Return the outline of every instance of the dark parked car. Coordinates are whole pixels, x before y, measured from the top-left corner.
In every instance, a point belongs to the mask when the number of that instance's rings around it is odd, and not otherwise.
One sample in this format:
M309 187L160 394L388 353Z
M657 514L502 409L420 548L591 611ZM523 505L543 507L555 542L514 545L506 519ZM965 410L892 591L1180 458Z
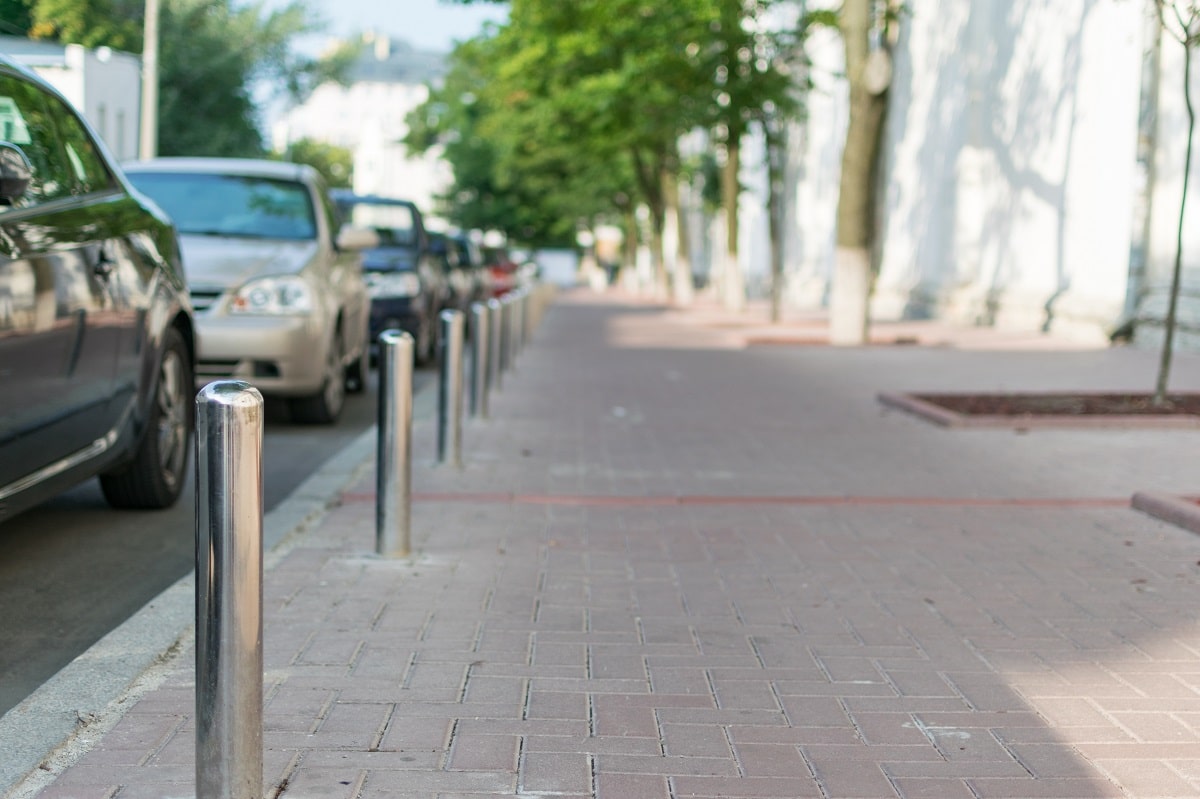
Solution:
M465 290L464 310L468 310L471 303L486 301L490 297L489 288L490 283L489 276L483 261L483 253L481 247L465 232L458 231L447 235L450 248L463 274L463 282Z
M193 324L175 229L161 210L135 192L81 117L45 82L0 56L0 519L6 518L85 479L98 475L104 496L113 507L162 509L175 503L185 480L194 413L194 343Z
M338 189L332 195L346 223L375 230L379 237L379 246L364 251L363 269L371 302L369 330L372 343L377 347L379 334L388 329L404 330L414 337L417 362L426 363L435 356L438 338L438 313L447 303L450 293L447 273L439 264L433 252L420 210L414 203L401 199L358 195Z
M445 274L448 292L443 304L443 309L456 310L467 314L471 304L480 298L479 283L479 275L470 259L470 253L465 251L455 235L432 231L429 235L435 262Z

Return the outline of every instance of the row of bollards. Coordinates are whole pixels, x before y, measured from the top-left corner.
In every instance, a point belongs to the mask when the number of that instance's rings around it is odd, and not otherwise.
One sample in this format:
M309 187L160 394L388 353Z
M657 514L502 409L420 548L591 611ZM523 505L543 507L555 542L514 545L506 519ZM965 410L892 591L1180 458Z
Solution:
M231 380L209 383L196 397L196 799L262 799L263 751L262 715L263 693L263 508L261 452L264 423L263 399L259 391L243 381ZM376 504L376 552L383 557L403 557L411 552L411 444L414 341L409 334L389 329L380 336ZM489 391L500 388L503 373L513 368L518 351L525 345L548 297L523 290L470 306L469 413L474 416L489 418ZM437 439L438 462L461 466L465 320L461 311L442 312Z

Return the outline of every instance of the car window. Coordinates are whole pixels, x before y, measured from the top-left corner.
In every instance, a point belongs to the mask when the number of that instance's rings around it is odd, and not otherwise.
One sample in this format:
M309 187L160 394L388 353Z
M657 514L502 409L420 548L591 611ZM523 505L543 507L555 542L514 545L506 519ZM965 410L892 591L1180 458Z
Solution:
M315 216L310 194L305 185L295 181L262 177L191 172L140 172L129 168L126 175L134 185L160 205L173 220L180 233L245 237L311 240L317 237Z
M358 202L350 205L347 222L357 227L371 228L379 235L382 246L411 246L415 245L415 221L412 209L406 205L382 203Z
M74 187L73 170L62 148L58 146L59 138L48 96L34 85L12 76L0 74L0 139L19 147L30 161L33 173L27 192L10 206L0 205L0 213L12 208L21 208L71 195Z
M88 193L115 187L115 181L100 155L95 144L78 118L57 98L49 97L47 101L58 131L62 145L71 168L74 185L73 193Z

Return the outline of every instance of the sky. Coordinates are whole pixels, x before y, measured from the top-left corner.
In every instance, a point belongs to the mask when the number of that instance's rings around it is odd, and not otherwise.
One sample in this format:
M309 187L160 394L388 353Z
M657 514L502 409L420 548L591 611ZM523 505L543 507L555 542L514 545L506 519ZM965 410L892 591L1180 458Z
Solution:
M467 5L439 0L310 0L309 5L328 22L331 35L348 36L366 30L373 30L407 41L418 49L449 52L456 40L468 39L479 33L486 21L503 22L507 17L507 3L479 2Z

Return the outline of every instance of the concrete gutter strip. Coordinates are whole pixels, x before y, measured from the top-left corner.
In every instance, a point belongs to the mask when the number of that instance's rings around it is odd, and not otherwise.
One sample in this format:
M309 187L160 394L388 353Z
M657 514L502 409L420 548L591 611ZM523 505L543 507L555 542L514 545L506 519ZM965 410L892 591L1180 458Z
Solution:
M5 799L31 799L94 746L144 694L158 686L174 670L176 658L190 647L194 634L195 608L195 574L189 574L161 593L0 718L0 795ZM264 569L272 568L309 527L319 520L345 487L357 480L366 468L373 468L378 434L373 426L332 458L292 492L289 497L264 516ZM422 406L421 417L428 414L430 392L424 392L413 400Z

